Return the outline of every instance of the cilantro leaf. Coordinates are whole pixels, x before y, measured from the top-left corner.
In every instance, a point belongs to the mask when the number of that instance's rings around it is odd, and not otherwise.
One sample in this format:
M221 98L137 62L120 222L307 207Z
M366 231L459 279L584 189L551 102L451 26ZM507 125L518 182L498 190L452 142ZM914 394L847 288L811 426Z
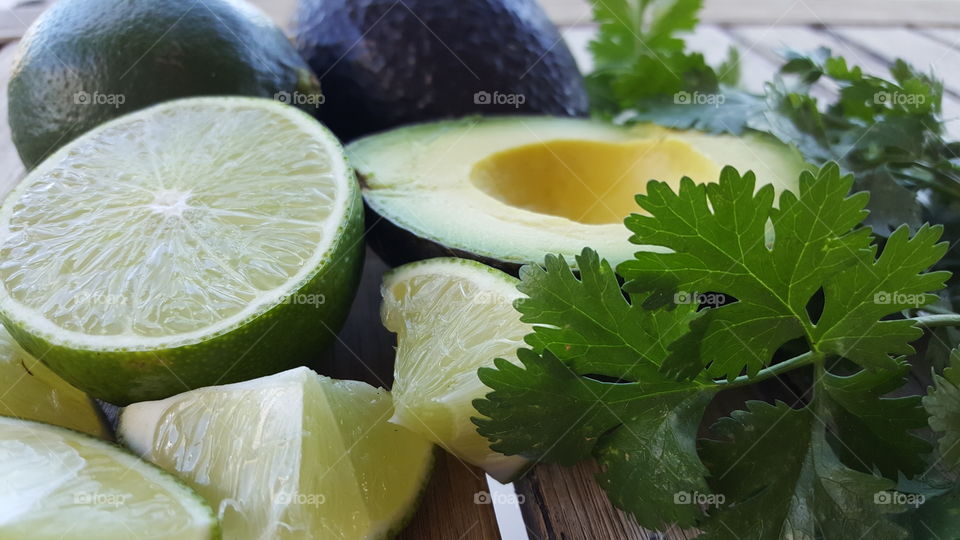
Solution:
M813 295L829 280L868 253L869 229L851 230L863 219L866 194L846 196L853 179L840 176L836 165L824 167L816 175L806 172L801 175L799 197L785 191L781 197L779 210L773 207L774 191L770 184L757 189L752 172L741 176L730 166L723 170L718 184L698 185L685 177L676 193L665 183L650 182L646 194L637 196L638 205L650 215L633 214L625 222L633 233L632 242L667 247L674 253L637 252L635 259L621 264L617 270L628 280L627 289L638 292L661 291L655 298L666 299L662 291L714 291L729 294L738 301L708 310L693 323L693 331L678 342L663 366L666 371L688 378L700 372L709 361L708 373L733 379L745 369L752 375L770 362L776 350L789 340L822 332L809 317L806 307ZM767 222L771 220L776 240L772 249L766 248Z
M841 459L847 466L863 472L878 470L888 478L897 479L900 472L910 475L924 473L927 467L924 455L930 453L931 445L910 432L926 426L927 416L922 407L920 396L888 397L883 396L903 386L910 365L900 360L896 369L880 371L863 370L848 376L840 376L825 371L820 382L826 395L821 396L834 426L836 435L831 437Z
M948 274L943 272L921 273L943 256L947 245L938 242L940 227L922 227L912 239L904 227L890 237L880 257L874 260L875 248L869 246L869 228L855 228L865 216L866 193L847 196L852 182L851 176L841 176L837 165L829 164L816 173L802 173L798 196L786 190L775 209L773 186L767 185L757 189L753 173L739 174L730 166L723 170L718 184L699 185L684 177L676 194L665 182L650 182L646 194L637 196L638 203L648 215L635 214L626 219L634 243L667 247L672 253L638 252L633 260L622 263L617 270L628 280L627 290L656 293L650 297L663 303L675 290L683 293L713 291L728 294L738 301L708 310L691 324L692 331L678 340L663 365L666 371L686 379L705 369L712 376L733 379L744 370L751 376L770 363L775 352L788 341L803 336L814 351L834 353L871 368L897 368L892 355L912 353L910 343L922 333L911 321L880 321L887 315L936 300L928 291L940 289ZM806 308L812 297L822 287L826 304L818 320L813 320ZM775 240L771 249L766 247L767 221L771 221Z
M707 64L702 54L686 52L684 41L676 34L695 28L702 0L592 0L594 17L599 25L598 37L589 45L594 59L595 71L587 75L587 86L594 109L602 113L614 114L622 109L634 107L649 97L666 96L682 91L717 91L721 78L729 84L737 75L737 55L733 52L725 64L721 75Z
M521 321L534 324L534 332L526 337L526 342L537 352L548 350L558 357L567 361L577 371L629 379L660 378L659 367L669 353L665 345L687 332L688 322L696 317L694 304L683 305L673 312L645 310L636 297L629 303L624 297L617 279L608 262L602 261L594 250L586 249L576 259L580 275L578 279L562 256L547 255L544 267L533 265L522 268L518 289L528 297L517 300L516 306L521 315ZM591 311L590 306L602 306Z
M637 390L636 386L612 385L586 377L582 377L548 351L539 356L529 349L519 349L518 354L519 366L501 359L495 360L495 369L481 368L478 372L480 380L495 391L482 400L475 400L474 406L478 413L488 418L473 418L481 434L492 440L491 448L507 455L521 454L536 460L571 465L590 457L600 436L621 423L622 406L612 407L599 405L602 400L629 399ZM548 408L552 417L563 417L563 422L543 422L544 412ZM673 384L667 389L681 386Z
M934 386L929 389L928 395L923 398L923 404L930 415L929 424L934 431L942 433L939 442L939 452L941 462L951 469L960 466L960 349L954 349L951 353L949 367L945 368L942 375L934 375Z
M529 296L515 303L524 320L534 323L534 333L526 338L533 349L518 350L519 366L498 358L494 368L481 368L478 373L481 381L494 391L473 405L484 418L473 419L481 434L489 438L495 451L570 465L593 455L605 469L600 479L614 503L634 513L640 523L656 528L669 521L691 526L702 514L697 506L674 504L674 495L679 492L706 492L705 470L697 457L695 439L701 416L717 389L708 380L674 381L659 373L659 362L667 355L666 342L685 331L687 322L695 316L692 305L672 311L643 309L638 296L624 297L612 268L589 249L577 258L579 280L562 257L548 256L544 267L526 267L521 274L521 290Z
M722 87L706 99L695 102L690 97L689 93L657 96L653 96L616 117L619 123L652 122L667 127L684 130L692 129L713 133L731 133L739 136L748 130L751 123L757 123L753 118L764 115L765 105L763 100L752 94L736 88Z
M927 488L918 490L923 497L923 503L915 511L899 516L901 523L911 529L913 534L912 538L923 540L957 540L960 529L960 487L953 486L952 488Z
M598 37L589 45L597 68L622 67L630 65L637 57L651 55L664 51L683 51L684 42L675 36L677 32L693 30L698 20L697 15L702 5L702 0L593 0L593 16L599 27Z
M947 243L938 242L943 228L923 225L911 239L907 227L900 227L889 237L880 256L874 261L872 254L838 273L824 284L825 302L823 314L808 336L820 351L833 353L853 360L865 367L894 369L897 363L889 354L910 354L915 351L909 343L919 338L923 332L910 320L882 321L881 317L907 309L916 308L936 301L938 297L927 292L941 289L949 276L949 272L922 272L938 261L947 250Z
M748 402L746 411L735 411L732 416L718 421L711 429L714 439L701 442L701 455L710 472L710 483L715 493L723 495L722 503L704 524L706 539L735 539L778 540L782 538L906 538L906 531L891 521L888 515L905 510L898 505L882 504L896 486L895 482L881 477L852 470L843 465L827 443L823 426L811 408L793 409L781 402L774 405L754 401Z

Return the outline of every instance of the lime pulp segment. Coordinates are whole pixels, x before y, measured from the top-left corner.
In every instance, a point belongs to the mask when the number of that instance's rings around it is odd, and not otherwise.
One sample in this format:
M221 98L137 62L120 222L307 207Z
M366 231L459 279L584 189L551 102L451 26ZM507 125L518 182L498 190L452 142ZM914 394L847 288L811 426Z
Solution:
M0 540L60 540L66 538L78 538L104 540L202 540L219 538L219 529L212 511L198 495L170 475L115 446L74 431L35 422L9 418L0 418L0 521Z
M490 449L488 441L478 434L470 418L478 414L471 403L490 391L477 377L477 368L493 365L495 357L516 361L516 350L523 345L523 338L530 330L511 303L522 295L516 288L517 280L504 273L474 261L454 258L440 258L409 264L396 269L386 276L382 288L382 318L386 327L397 334L397 347L393 390L395 413L391 421L421 434L466 461L483 468L500 481L507 481L525 466L526 460L518 456L505 456Z
M432 445L420 436L387 422L393 409L389 393L356 381L339 381L320 376L305 367L233 385L195 390L163 401L133 404L123 412L119 432L121 439L136 452L165 469L179 475L217 507L227 539L260 540L307 538L379 539L396 530L412 512L429 475L432 459Z

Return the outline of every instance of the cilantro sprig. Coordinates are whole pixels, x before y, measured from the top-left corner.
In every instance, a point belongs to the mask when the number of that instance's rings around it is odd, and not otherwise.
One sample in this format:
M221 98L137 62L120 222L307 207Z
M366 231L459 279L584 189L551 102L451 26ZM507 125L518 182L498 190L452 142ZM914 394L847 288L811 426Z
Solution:
M681 34L695 29L700 0L592 0L599 31L591 48L597 69L587 76L594 113L624 123L650 121L669 127L725 133L763 132L797 148L808 162L818 167L834 160L845 173L855 173L855 189L871 191L869 226L884 236L904 223L915 227L924 221L947 224L949 240L960 239L960 158L960 142L947 141L941 111L943 85L934 75L922 73L900 59L894 62L887 77L867 73L824 48L805 54L786 50L782 66L758 95L739 88L736 50L723 65L711 69L700 54L688 50ZM837 91L835 100L823 104L810 93L813 85L828 80ZM681 99L697 92L708 95L708 99ZM960 259L947 261L946 268L960 268Z
M884 538L906 538L909 530L901 524L908 505L883 503L917 495L899 480L923 474L932 447L913 433L928 421L919 396L889 397L904 384L911 344L927 325L958 324L960 316L904 317L900 313L933 302L948 273L924 271L944 254L939 227L924 226L911 236L906 226L894 232L880 251L863 223L866 195L848 193L853 180L833 163L801 177L797 194L784 191L776 201L771 186L757 188L753 175L725 168L716 184L698 185L685 178L677 190L655 181L636 199L644 212L627 219L634 243L667 247L666 253L644 251L615 270L588 248L576 260L579 276L562 257L549 256L544 265L523 268L517 310L534 328L515 364L502 359L477 374L493 391L476 403L478 429L497 451L565 465L595 457L603 468L598 480L616 505L632 513L641 525L659 529L671 524L700 527L708 538L780 538L785 531L800 537L846 538L880 534ZM811 370L813 383L806 396L793 404L752 402L711 426L707 440L697 439L705 411L717 393L801 370ZM955 388L943 385L927 404L948 401ZM801 346L806 351L783 361L774 353ZM698 306L688 300L715 297L725 298L719 305Z
M594 111L611 116L644 100L662 101L664 96L672 96L678 92L717 92L722 84L735 84L739 76L737 52L731 48L728 60L716 68L709 66L701 53L687 51L683 40L676 34L693 30L697 23L703 0L598 0L593 2L593 15L600 28L597 39L590 44L595 70L586 77Z

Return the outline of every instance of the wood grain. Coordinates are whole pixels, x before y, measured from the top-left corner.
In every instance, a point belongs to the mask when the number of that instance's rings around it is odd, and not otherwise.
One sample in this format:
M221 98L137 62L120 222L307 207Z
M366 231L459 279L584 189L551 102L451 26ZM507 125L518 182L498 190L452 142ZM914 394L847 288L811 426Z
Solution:
M835 24L880 26L893 24L920 25L931 27L960 27L960 3L953 0L803 0L705 0L701 18L705 22L719 24L753 24L774 25ZM30 24L53 0L0 0L0 43L19 38ZM553 21L560 25L571 26L586 24L591 21L591 9L588 0L539 0L542 6ZM295 12L296 0L249 0L262 9L283 27L289 28Z
M17 48L17 42L12 42L0 48L0 201L24 174L24 169L11 139L10 129L8 123L8 105L6 97L6 90L10 74L10 70Z
M517 493L525 497L521 507L527 527L528 536L532 540L551 540L555 539L572 540L612 539L661 540L685 540L697 537L695 532L672 528L662 532L653 532L640 527L632 518L611 505L596 481L595 476L600 470L596 462L588 461L573 467L540 464L516 484Z
M950 0L802 0L705 0L701 20L712 23L735 24L834 24L867 25L910 24L944 27L960 25L960 3ZM540 0L551 19L559 24L568 25L581 24L590 20L590 5L588 0Z

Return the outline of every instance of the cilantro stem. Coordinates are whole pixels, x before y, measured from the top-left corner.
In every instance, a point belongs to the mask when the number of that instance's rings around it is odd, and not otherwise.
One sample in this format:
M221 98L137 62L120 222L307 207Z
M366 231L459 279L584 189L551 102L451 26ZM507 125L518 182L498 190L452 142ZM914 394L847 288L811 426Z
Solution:
M952 313L947 314L937 314L914 317L912 319L919 327L927 329L940 327L953 326L960 326L960 314Z
M762 369L754 376L742 375L730 381L714 381L723 390L730 389L752 384L768 379L804 366L818 362L822 358L823 354L812 351L808 352L770 366Z
M754 376L743 375L729 381L725 380L718 380L712 381L722 390L731 389L752 384L772 378L800 367L817 363L823 358L823 354L812 351L807 352L762 369ZM916 323L920 328L928 329L953 326L960 327L960 314L954 313L943 313L915 317L910 319Z

